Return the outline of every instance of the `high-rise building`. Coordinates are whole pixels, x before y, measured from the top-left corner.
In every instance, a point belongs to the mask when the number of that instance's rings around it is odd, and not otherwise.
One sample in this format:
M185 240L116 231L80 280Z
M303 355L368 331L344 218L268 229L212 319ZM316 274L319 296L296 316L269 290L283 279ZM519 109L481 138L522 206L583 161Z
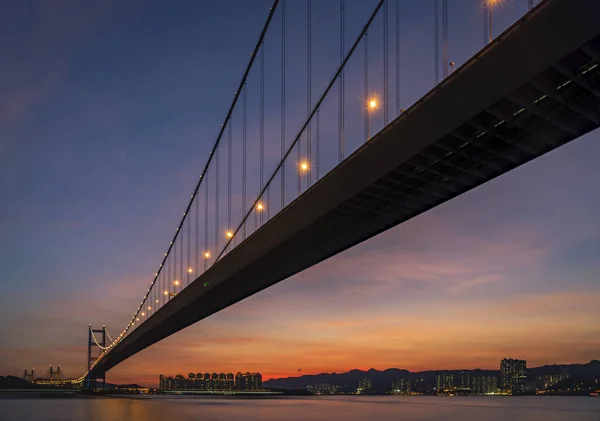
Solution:
M210 390L210 391L239 389L251 391L262 390L262 375L259 373L238 373L238 376L234 376L233 373L189 373L187 378L179 374L174 377L165 377L162 373L159 377L159 389L164 390ZM240 387L235 387L238 381Z
M438 393L444 391L451 390L454 386L454 375L451 373L444 373L436 376L436 389Z
M458 383L459 387L464 389L472 387L471 386L471 375L470 371L461 371L460 374L460 382Z
M372 383L370 379L369 378L365 378L365 379L359 381L356 391L357 394L367 394L371 393L372 389Z
M404 378L400 378L402 379L397 380L392 383L392 389L391 393L397 395L406 395L410 394L411 390L411 383L408 379Z
M244 373L238 372L235 377L235 385L236 389L240 390L251 391L262 390L262 375L259 373Z
M227 386L227 390L231 390L234 389L235 385L235 382L233 373L227 373L226 378ZM262 383L261 386L262 388Z
M538 390L545 390L557 384L561 381L569 378L569 373L558 373L554 374L541 376L536 377L535 385Z
M509 392L514 394L523 392L526 382L526 360L512 359L503 359L500 363L500 388L504 391Z
M497 377L493 376L473 376L471 379L471 393L474 395L483 395L487 394L496 393L498 388L497 385Z

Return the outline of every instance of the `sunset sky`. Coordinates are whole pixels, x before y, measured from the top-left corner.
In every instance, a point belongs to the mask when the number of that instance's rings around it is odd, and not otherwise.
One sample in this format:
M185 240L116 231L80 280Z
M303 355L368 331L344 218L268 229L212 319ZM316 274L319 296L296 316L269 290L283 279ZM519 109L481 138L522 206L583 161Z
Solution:
M84 373L88 324L107 327L114 337L129 321L160 262L216 136L272 2L264 0L190 1L21 2L1 0L0 27L0 274L0 375L21 375L26 367L42 375L49 365L60 365L66 376L77 377ZM264 378L370 368L442 369L497 368L502 357L525 358L530 366L552 363L577 363L600 357L600 216L600 132L594 132L214 315L150 347L108 372L107 381L156 385L159 373L260 371ZM407 108L433 86L432 2L401 0L402 108ZM333 74L338 58L338 0L314 1L314 99ZM481 4L478 0L451 1L449 57L460 66L483 45ZM288 1L290 67L303 68L304 34L304 0ZM347 0L347 44L353 41L376 1ZM527 0L508 0L494 12L495 34L506 28L527 10ZM274 100L266 104L267 148L279 148L279 104ZM337 142L337 113L323 120L323 142ZM349 79L347 98L359 97L363 84ZM348 130L361 135L362 126L349 118ZM290 135L299 129L299 119L289 118ZM307 107L290 101L290 115ZM266 89L275 96L279 84Z

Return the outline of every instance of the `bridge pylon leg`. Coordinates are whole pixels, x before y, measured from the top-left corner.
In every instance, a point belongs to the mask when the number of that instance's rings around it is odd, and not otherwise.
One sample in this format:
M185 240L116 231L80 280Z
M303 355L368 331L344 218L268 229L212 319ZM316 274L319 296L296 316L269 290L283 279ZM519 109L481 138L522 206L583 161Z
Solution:
M99 357L101 352L107 345L107 339L106 328L104 325L102 329L93 329L92 325L89 325L88 332L87 355L87 360L86 367L88 374L83 381L82 388L86 390L98 390L98 382L101 381L101 386L103 390L106 389L106 376L105 372L97 373L92 376L88 373L91 371L93 364ZM97 355L93 355L92 349L95 347L99 348ZM95 333L100 334L100 339L96 339Z

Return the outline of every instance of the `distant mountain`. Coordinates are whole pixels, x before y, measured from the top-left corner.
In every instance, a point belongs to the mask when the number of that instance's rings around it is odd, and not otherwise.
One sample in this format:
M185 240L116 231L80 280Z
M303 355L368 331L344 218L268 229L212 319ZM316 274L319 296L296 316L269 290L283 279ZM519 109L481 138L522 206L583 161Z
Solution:
M34 389L40 387L38 386L18 377L10 376L11 375L4 377L0 376L0 389Z
M364 379L370 379L374 391L389 391L394 381L404 378L410 381L413 386L413 390L429 390L435 387L437 376L443 374L452 374L454 378L454 384L460 386L463 378L467 373L469 378L478 377L495 377L499 378L499 370L483 370L479 369L469 370L435 370L416 372L411 372L404 369L391 368L383 371L372 369L366 371L354 369L344 373L324 373L313 375L305 375L298 377L291 377L267 380L263 383L265 387L289 389L304 389L308 386L323 383L340 387L342 391L350 392L356 390L359 382ZM539 376L563 373L567 371L573 376L593 377L600 372L600 361L595 360L586 364L552 365L531 368L527 368L527 377L532 380Z

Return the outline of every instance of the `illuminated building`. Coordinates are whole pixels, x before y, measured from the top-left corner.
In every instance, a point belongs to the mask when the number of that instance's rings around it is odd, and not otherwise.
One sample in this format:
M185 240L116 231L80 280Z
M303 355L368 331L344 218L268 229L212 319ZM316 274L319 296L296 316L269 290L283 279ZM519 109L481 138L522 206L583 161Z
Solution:
M452 390L454 386L454 375L451 373L444 373L436 376L436 391L439 393L446 391Z
M472 395L482 395L494 393L498 392L497 377L493 376L473 376L471 379L471 391Z
M314 393L316 395L334 395L340 390L339 386L328 384L330 383L315 383L317 384L307 386L307 390Z
M228 391L234 389L235 385L235 382L233 373L227 373L226 378ZM261 386L262 388L262 383Z
M358 386L356 390L356 394L368 394L372 392L372 383L370 379L366 378L360 381L359 380Z
M504 391L509 392L513 394L523 392L526 382L526 360L510 359L502 359L500 365L500 388Z
M262 390L262 375L259 373L244 373L238 372L235 377L235 388L239 390L247 391L251 391Z
M233 373L189 373L187 378L179 374L174 377L166 377L161 374L159 378L159 390L193 390L212 391L231 390L235 389L235 379ZM244 384L244 388L240 390L262 390L262 376L258 373L246 373L244 376L249 379Z
M545 390L557 384L562 381L567 379L570 377L568 373L559 373L557 374L545 375L536 377L536 388L539 390Z
M395 395L407 395L411 393L411 384L409 380L405 378L401 378L401 379L394 381L392 385L392 389L391 393Z
M460 380L459 387L462 388L470 388L471 386L471 373L468 371L461 371L460 374Z

